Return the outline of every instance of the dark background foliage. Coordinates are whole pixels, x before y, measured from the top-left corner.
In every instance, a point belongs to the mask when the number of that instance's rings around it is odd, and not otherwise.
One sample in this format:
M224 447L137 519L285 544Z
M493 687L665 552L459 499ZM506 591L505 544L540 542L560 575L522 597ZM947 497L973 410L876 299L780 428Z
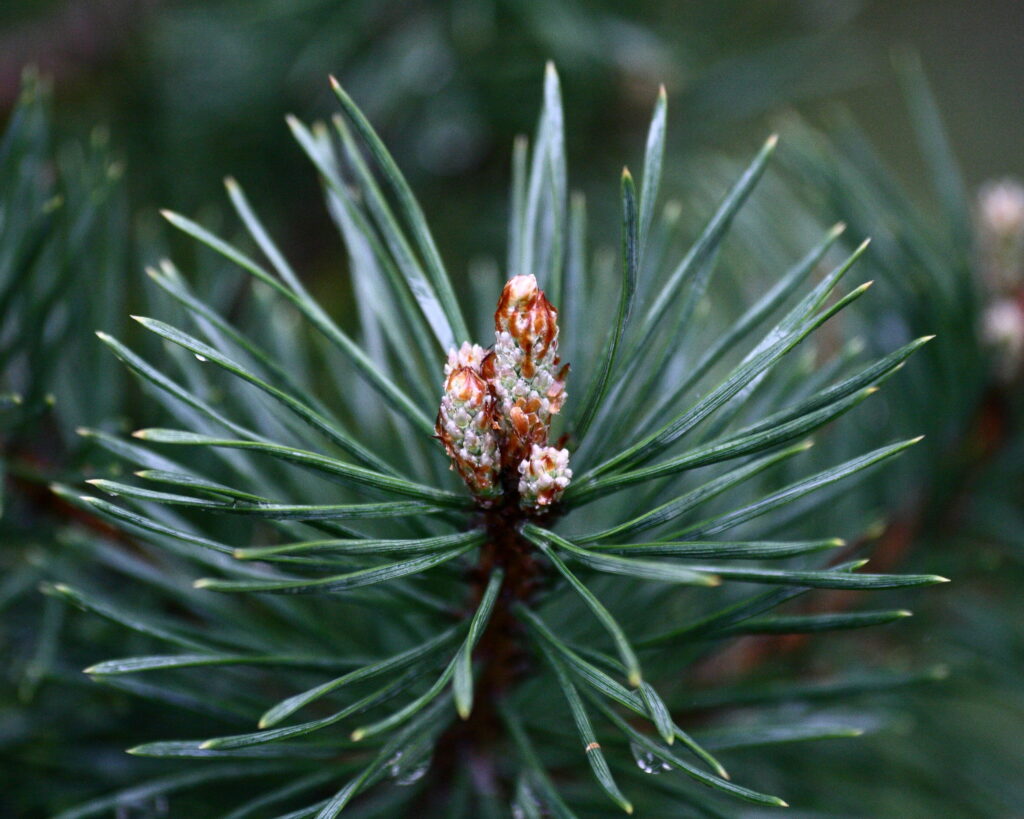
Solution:
M275 190L266 205L287 232L289 246L312 262L335 249L323 247L324 219L308 206L316 183L282 123L284 115L323 116L330 98L323 77L332 72L342 80L411 173L447 255L465 263L476 253L493 251L504 225L503 203L511 139L529 127L536 108L544 59L556 59L565 90L571 155L587 189L613 190L623 157L636 156L657 84L665 83L672 98L669 157L694 148L747 146L766 131L766 120L786 106L816 114L829 102L847 102L914 190L922 191L921 168L888 61L889 48L909 45L922 52L969 184L1024 169L1016 138L1024 124L1019 102L1022 28L1020 4L1002 0L977 5L951 0L723 2L531 2L524 0L445 2L218 0L211 2L145 0L16 0L0 10L0 106L15 101L23 65L34 64L55 79L58 129L78 134L100 123L113 130L138 207L184 209L219 199L219 179L229 172L255 190Z

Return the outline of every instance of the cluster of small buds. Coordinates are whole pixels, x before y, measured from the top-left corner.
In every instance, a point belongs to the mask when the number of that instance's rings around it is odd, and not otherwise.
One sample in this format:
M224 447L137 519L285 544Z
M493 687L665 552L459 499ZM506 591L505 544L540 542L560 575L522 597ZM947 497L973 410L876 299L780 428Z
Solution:
M542 447L534 444L528 456L522 460L518 468L520 476L518 487L521 505L527 508L541 508L548 507L560 497L572 478L572 470L568 467L569 451L548 446Z
M488 385L479 372L479 366L465 365L460 355L470 345L463 345L463 351L452 351L445 369L447 377L435 429L452 462L452 466L484 505L488 505L501 494L500 474L501 462L499 440L494 428L494 399Z
M458 349L453 348L449 350L444 372L446 377L458 368L468 368L479 374L484 360L489 351L479 345L463 342L462 346Z
M565 380L569 366L562 366L558 354L557 311L548 301L533 275L515 276L505 284L495 315L495 344L491 351L467 342L449 352L445 372L447 377L436 429L456 469L483 505L490 505L502 492L502 472L510 478L506 482L510 487L517 473L520 506L530 511L549 507L559 499L573 474L568 468L568 451L548 446L552 416L560 412L565 399Z

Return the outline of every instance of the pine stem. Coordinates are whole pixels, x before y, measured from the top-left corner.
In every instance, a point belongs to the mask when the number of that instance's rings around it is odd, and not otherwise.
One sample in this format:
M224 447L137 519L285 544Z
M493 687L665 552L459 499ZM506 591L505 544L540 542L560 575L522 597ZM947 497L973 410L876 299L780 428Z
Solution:
M500 784L496 771L496 752L504 741L504 726L500 718L498 703L519 683L529 675L532 657L526 647L526 632L512 611L517 604L530 603L545 584L547 574L534 546L520 534L520 527L526 520L548 526L558 512L548 511L540 517L526 513L520 507L515 489L516 477L507 470L503 476L506 489L503 503L482 511L482 523L488 533L477 564L470 572L467 611L476 611L492 571L500 567L505 573L505 580L488 625L475 652L478 667L474 695L474 709L467 720L455 722L439 739L436 747L433 768L435 775L433 786L425 791L421 799L422 806L439 804L451 787L460 768L464 768L466 760L472 760L474 788L492 793Z

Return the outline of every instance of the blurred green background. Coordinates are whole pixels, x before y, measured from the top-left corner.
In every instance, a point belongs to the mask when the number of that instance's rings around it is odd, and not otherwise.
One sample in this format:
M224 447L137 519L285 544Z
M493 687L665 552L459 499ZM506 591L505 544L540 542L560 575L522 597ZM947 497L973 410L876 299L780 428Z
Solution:
M106 126L127 165L134 203L143 213L159 206L188 211L220 200L220 178L231 173L250 188L263 192L289 247L308 263L325 254L326 216L309 206L316 179L291 141L282 117L324 118L332 112L326 75L336 73L393 148L424 201L448 258L464 266L475 253L494 253L504 230L503 201L512 137L532 127L546 58L556 60L562 76L576 184L597 191L614 190L622 157L637 157L658 83L665 82L671 95L670 157L694 147L746 147L763 136L774 113L792 105L812 115L836 100L848 104L904 179L917 187L922 171L888 58L892 47L912 47L922 54L969 184L1003 173L1024 174L1019 138L1024 124L1020 77L1024 75L1024 12L1016 0L900 0L723 0L719 2L478 0L428 2L372 0L11 0L0 7L0 107L16 100L22 66L33 63L55 80L57 128L68 135Z
M919 52L969 192L994 176L1024 176L1024 6L1017 0L720 0L716 2L526 0L398 1L370 0L8 0L0 5L0 108L3 120L18 98L24 66L34 65L53 82L53 145L103 144L124 175L108 225L127 245L104 259L119 299L132 306L140 298L142 271L176 241L156 220L157 208L170 207L230 231L220 180L229 173L243 183L312 290L337 312L345 309L349 288L337 286L343 255L314 173L283 123L288 112L312 121L335 112L326 76L335 73L380 131L418 194L452 272L463 277L483 257L504 258L511 141L534 127L547 58L558 63L565 101L571 182L588 194L595 235L615 236L621 163L639 164L651 106L662 81L671 99L664 193L684 199L687 228L710 207L736 166L773 129L801 120L831 135L840 109L850 113L909 196L911 215L930 219L934 196L892 60L893 52ZM805 661L810 668L828 664L829 651L877 653L914 665L941 661L963 671L944 687L909 695L890 732L808 756L806 749L777 752L775 775L750 751L750 774L820 811L799 816L1015 816L1024 793L1024 697L1024 620L1019 613L1024 551L1019 379L1010 398L999 394L1001 432L996 454L976 457L991 397L981 380L984 368L954 364L952 382L928 377L954 358L948 350L975 344L972 326L917 363L902 400L858 423L881 436L929 431L929 449L880 485L837 503L895 517L909 504L925 511L895 565L952 575L954 587L916 596L917 619L897 636L839 644ZM101 782L87 766L47 767L70 734L34 727L17 707L0 710L0 750L20 761L0 771L0 792L27 793L14 815L45 815L73 798L46 799L46 783L61 775L74 798L99 794L132 778L90 693L66 699L66 691L89 688L83 677L71 688L43 687L48 719L83 720L82 734L105 768ZM811 209L820 220L850 219L857 236L901 227L864 192L859 224L845 199L767 184L746 224L756 259L759 231L769 234L788 219L774 204ZM31 710L41 672L26 689L21 671L46 658L34 635L70 631L49 608L26 614L26 627L0 628L0 649L18 658L5 682ZM886 290L891 314L855 328L880 349L891 349L909 326L916 333L933 331L944 307L928 312L928 293L905 303ZM60 427L145 414L133 389L64 408ZM47 542L47 517L24 496L7 522L35 548ZM7 454L44 438L53 471L70 470L74 459L35 427L4 442ZM100 355L88 329L116 317L86 315L72 339L75 362ZM65 674L99 658L71 634ZM904 257L883 252L870 263L898 278ZM175 246L176 258L205 267L189 245ZM98 707L134 712L108 691ZM778 241L798 248L811 231L794 231Z

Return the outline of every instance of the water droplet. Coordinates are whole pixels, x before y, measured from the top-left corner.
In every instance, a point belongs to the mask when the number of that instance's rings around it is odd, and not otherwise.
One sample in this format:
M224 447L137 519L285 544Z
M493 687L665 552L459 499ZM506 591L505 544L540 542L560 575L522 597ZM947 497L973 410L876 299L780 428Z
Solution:
M396 785L403 786L409 786L420 780L426 773L432 762L432 758L427 749L414 749L411 753L400 751L395 754L388 763L388 772L390 776L394 780Z
M153 819L170 815L169 802L165 795L158 795L150 799L130 799L119 801L114 807L114 819Z
M631 750L637 765L646 774L657 775L672 768L669 764L659 759L651 752L639 746L634 741L631 745Z
M527 819L531 816L536 816L542 813L542 804L535 794L533 790L525 780L521 779L516 790L516 795L511 807L511 812L513 819Z
M429 768L431 761L428 757L422 763L415 767L409 769L404 773L396 778L395 783L400 786L408 786L413 784L423 777Z
M206 363L208 360L207 358L199 354L195 354L195 357L197 361Z

